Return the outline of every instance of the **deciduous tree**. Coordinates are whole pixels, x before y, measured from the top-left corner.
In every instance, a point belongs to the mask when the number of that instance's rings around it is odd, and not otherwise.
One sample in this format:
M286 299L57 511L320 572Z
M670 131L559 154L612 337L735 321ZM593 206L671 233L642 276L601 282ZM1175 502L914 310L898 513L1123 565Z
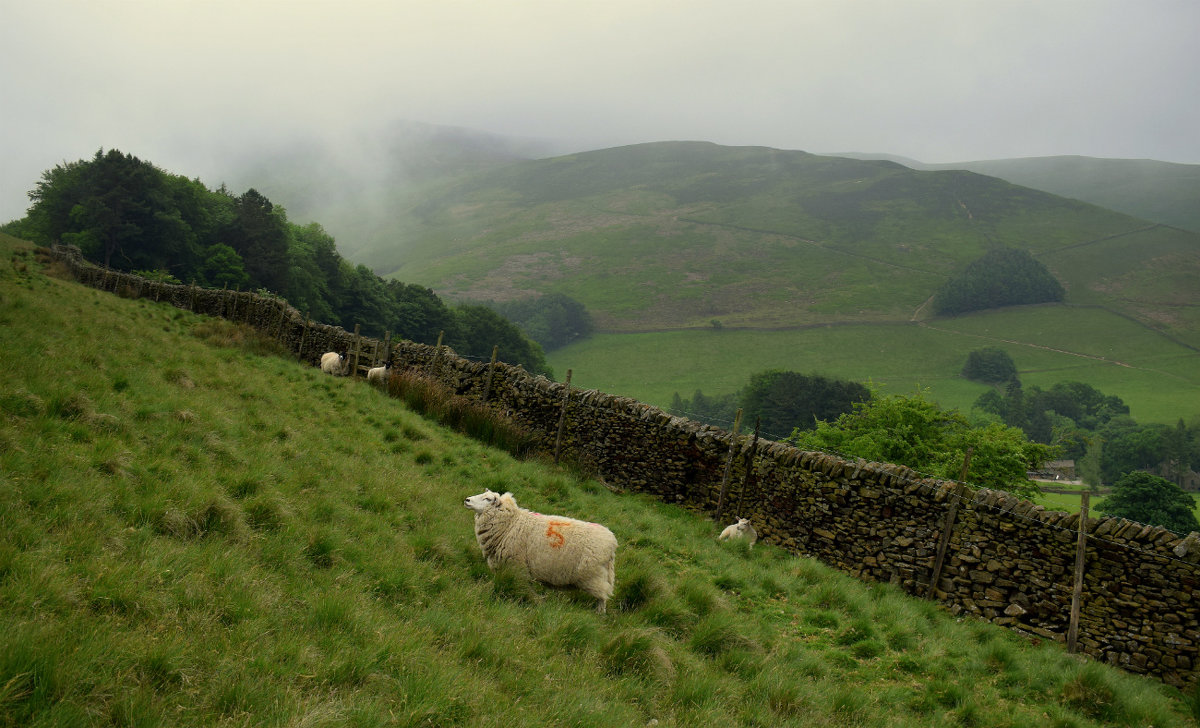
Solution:
M1200 526L1194 513L1195 501L1193 497L1168 480L1143 471L1134 471L1126 474L1114 483L1112 494L1096 505L1098 510L1110 516L1126 518L1141 523L1160 526L1179 533L1200 531Z

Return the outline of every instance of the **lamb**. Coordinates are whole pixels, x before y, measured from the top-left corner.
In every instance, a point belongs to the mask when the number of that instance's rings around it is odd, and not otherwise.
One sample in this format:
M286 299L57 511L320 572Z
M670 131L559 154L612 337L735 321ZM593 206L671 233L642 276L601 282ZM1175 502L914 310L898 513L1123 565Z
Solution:
M732 539L748 539L751 549L758 538L756 530L749 519L743 518L738 518L737 522L726 527L717 538L722 541Z
M345 352L326 352L321 357L320 364L322 372L336 376L345 376L347 373L347 358Z
M511 493L499 494L487 490L464 500L464 505L473 511L476 537L489 568L494 570L505 563L523 567L533 579L555 586L570 586L578 588L597 599L596 612L603 614L614 589L617 540L611 531L602 525L560 516L543 515L519 507Z
M367 375L368 382L373 384L377 383L385 386L390 375L390 371L393 363L389 360L383 366L375 367L369 369Z

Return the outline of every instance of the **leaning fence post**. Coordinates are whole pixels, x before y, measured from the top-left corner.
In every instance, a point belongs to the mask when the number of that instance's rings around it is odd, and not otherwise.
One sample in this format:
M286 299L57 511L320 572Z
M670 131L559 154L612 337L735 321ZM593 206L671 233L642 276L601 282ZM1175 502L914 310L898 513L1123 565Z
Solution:
M742 513L742 507L746 491L751 485L756 485L757 479L753 470L753 461L756 450L759 437L761 421L761 416L756 416L756 420L755 429L750 449L746 452L745 459L745 471L742 489L740 494L735 516L740 518Z
M937 548L935 560L930 578L927 598L933 599L944 562L947 549L960 502L965 491L965 485L961 482L956 484L950 494L950 503L946 513L943 528Z
M435 348L435 352L430 367L430 376L437 378L437 370L441 353L441 350L444 331L439 331L439 334Z
M736 414L730 442L730 448L722 480L717 509L716 514L716 518L719 522L722 512L727 489L731 474L733 461L736 453L739 429L743 412L739 407Z
M565 427L567 410L570 398L572 370L568 368L565 383L565 391L559 419L557 427L554 449L554 463L558 464L559 460L560 446Z
M279 303L280 313L274 336L276 340L282 341L285 317L286 319L287 303L283 299L279 299Z
M487 373L482 401L486 403L489 397L495 367L498 353L498 343L493 349Z
M1081 510L1079 515L1074 580L1069 625L1066 644L1068 654L1074 654L1077 649L1077 643L1086 555L1086 530L1090 498L1090 493L1084 489L1081 494Z
M360 333L360 324L356 323L354 331L354 350L351 375L352 379L357 378L361 340Z
M973 453L973 446L969 446L966 452L963 465L959 477L959 482L966 482L969 467Z
M303 354L309 329L311 325L311 319L310 315L306 313L297 356L299 361L303 361Z

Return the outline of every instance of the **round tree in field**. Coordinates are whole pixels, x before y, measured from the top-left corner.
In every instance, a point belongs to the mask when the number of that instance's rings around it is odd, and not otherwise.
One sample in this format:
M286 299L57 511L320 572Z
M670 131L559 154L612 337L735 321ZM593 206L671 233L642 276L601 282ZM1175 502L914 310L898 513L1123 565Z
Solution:
M1143 471L1134 471L1123 476L1114 483L1112 494L1097 505L1097 509L1106 515L1125 518L1145 524L1160 526L1179 533L1200 531L1200 525L1194 513L1195 501L1193 497L1168 480Z

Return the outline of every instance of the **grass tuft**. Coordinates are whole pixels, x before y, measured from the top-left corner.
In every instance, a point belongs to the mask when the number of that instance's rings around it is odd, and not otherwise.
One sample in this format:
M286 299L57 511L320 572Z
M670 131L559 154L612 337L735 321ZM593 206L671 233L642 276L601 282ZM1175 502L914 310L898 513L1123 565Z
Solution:
M666 650L662 639L654 630L628 628L620 631L601 647L600 654L610 674L615 675L633 675L641 677L652 677L663 682L670 682L674 679L675 667Z

